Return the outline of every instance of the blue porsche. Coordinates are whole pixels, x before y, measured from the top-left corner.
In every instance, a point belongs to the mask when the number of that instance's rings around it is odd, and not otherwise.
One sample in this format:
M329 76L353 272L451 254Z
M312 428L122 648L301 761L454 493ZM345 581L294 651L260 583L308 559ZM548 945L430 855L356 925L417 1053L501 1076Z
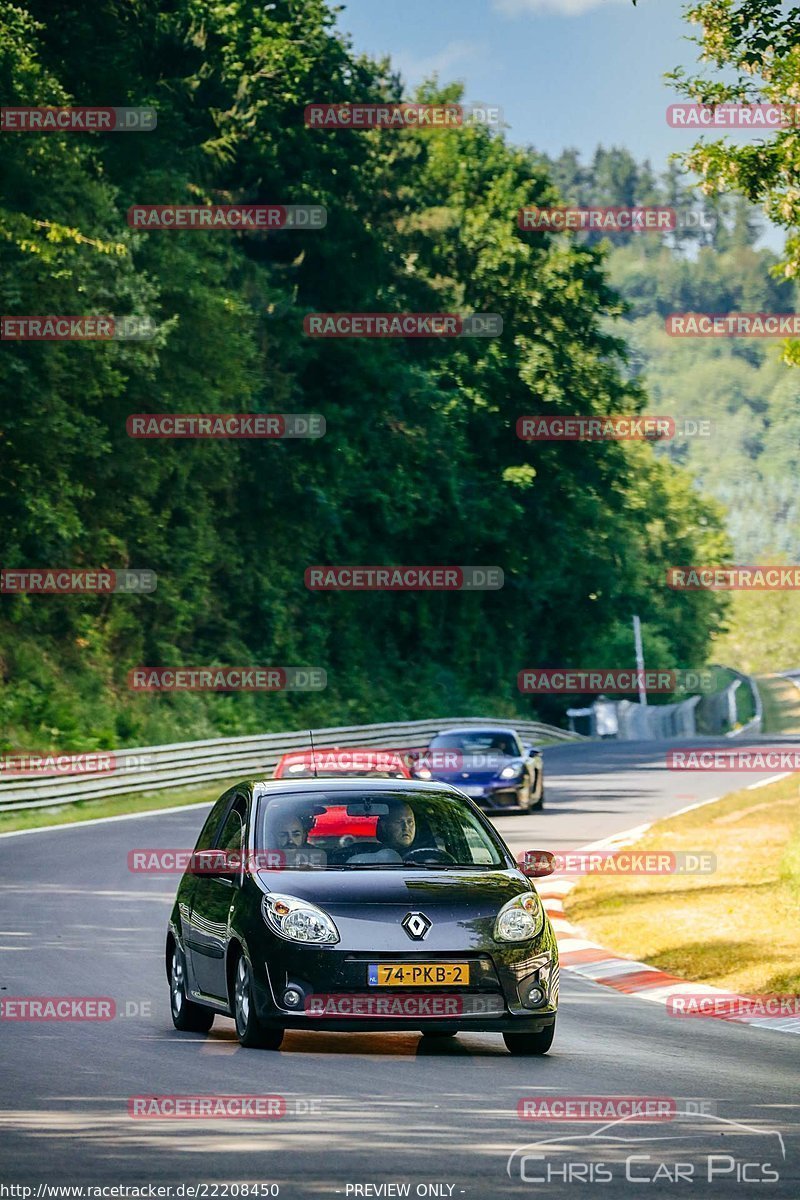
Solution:
M537 747L523 745L517 733L512 727L486 727L445 728L432 738L428 746L412 763L411 769L416 778L446 782L457 787L481 807L493 810L515 809L527 812L542 809L544 804L544 779L542 751Z

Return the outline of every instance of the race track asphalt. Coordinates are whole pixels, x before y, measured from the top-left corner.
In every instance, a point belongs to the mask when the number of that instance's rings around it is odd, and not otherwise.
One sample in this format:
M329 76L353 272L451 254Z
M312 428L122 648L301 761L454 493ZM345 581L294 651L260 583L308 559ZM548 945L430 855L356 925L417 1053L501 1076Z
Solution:
M0 1181L32 1188L39 1200L63 1185L167 1185L208 1184L199 1199L237 1195L224 1183L276 1184L281 1197L449 1196L475 1199L524 1196L705 1197L800 1196L800 1038L709 1019L677 1020L660 1007L562 972L558 1031L552 1052L542 1059L512 1059L497 1034L464 1034L444 1045L406 1034L289 1033L279 1053L241 1050L231 1020L217 1018L209 1036L179 1035L172 1029L163 964L164 931L177 877L129 874L126 855L133 847L193 845L206 809L193 809L0 838L0 996L111 996L122 1015L107 1023L1 1022ZM759 779L753 775L667 772L664 743L585 743L546 748L547 806L541 814L501 816L496 823L513 848L576 848ZM516 1109L521 1098L550 1096L655 1096L675 1099L675 1119L655 1123L627 1122L602 1132L603 1120L580 1124L521 1120ZM127 1114L130 1095L282 1094L291 1112L273 1120L134 1120ZM527 1145L529 1158L515 1158L507 1175L509 1155Z

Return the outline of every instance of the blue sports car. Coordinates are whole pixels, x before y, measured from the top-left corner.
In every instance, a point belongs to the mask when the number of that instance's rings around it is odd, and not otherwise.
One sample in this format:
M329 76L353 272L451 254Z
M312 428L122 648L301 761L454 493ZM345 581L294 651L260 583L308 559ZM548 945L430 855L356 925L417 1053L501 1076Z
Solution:
M542 809L544 802L544 780L542 751L532 746L523 746L515 729L506 727L467 727L446 729L439 732L410 766L416 778L446 782L457 787L481 807L494 810L515 808L524 812Z

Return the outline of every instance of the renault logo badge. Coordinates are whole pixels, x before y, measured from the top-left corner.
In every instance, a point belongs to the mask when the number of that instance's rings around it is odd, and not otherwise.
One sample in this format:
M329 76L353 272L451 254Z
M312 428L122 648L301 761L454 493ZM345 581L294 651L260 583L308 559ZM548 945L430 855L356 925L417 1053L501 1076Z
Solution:
M416 940L423 940L431 927L432 923L423 913L417 912L408 912L401 923L407 934L412 938Z

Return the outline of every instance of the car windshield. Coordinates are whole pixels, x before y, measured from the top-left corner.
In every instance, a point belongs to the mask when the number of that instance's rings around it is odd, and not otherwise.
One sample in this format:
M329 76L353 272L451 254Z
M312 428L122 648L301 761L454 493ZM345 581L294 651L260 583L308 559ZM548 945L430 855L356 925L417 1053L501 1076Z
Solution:
M443 733L433 738L429 746L429 750L459 750L464 757L484 758L489 756L518 757L522 755L516 739L512 734L500 731L484 730L457 733Z
M255 830L256 850L279 863L281 851L292 864L320 869L375 869L465 867L507 867L500 843L460 797L447 793L365 792L354 787L352 791L325 792L324 788L312 792L260 796Z

